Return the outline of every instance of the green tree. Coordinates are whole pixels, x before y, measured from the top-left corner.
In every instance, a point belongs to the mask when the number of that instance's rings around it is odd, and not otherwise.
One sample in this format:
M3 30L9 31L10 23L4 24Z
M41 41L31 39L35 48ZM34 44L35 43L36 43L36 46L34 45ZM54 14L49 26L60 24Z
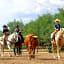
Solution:
M17 21L14 19L14 20L10 22L7 24L11 33L13 33L15 28L16 28L17 23L21 29L22 31L24 26L24 25L22 21L23 20Z
M38 36L39 38L39 42L41 42L45 43L45 44L50 42L50 38L51 34L54 30L54 20L58 18L59 19L60 19L61 28L62 27L64 27L64 10L62 8L57 10L59 10L59 12L53 15L49 14L45 14L41 16L37 16L39 17L34 21L32 21L24 26L24 33L23 31L24 35L28 35L28 34L32 33Z
M0 32L0 36L4 35L3 34L1 30Z
M25 36L32 33L33 34L37 35L39 39L40 44L41 42L45 44L49 43L50 42L50 38L51 34L54 30L54 20L58 18L59 19L60 19L61 28L62 27L64 27L64 12L63 8L62 8L57 10L59 10L59 12L53 15L49 14L50 13L46 14L42 15L43 16L38 16L38 18L37 19L33 21L33 20L27 24L24 25L22 21L23 20L18 21L14 20L10 22L7 24L9 28L11 33L13 32L17 24L19 24L20 28L24 31L22 31L24 36ZM0 33L1 33L1 32L0 31Z

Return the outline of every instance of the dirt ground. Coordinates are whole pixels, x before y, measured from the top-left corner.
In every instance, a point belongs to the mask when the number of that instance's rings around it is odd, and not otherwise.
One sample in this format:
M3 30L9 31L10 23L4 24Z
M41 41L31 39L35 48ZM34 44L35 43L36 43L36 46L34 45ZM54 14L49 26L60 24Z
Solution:
M64 64L64 52L61 53L61 57L62 56L60 60L56 59L58 58L54 59L52 53L44 52L39 52L37 53L36 51L36 55L35 59L29 60L28 57L28 52L22 52L22 55L20 56L14 56L12 51L11 53L12 55L12 57L9 57L7 52L5 52L4 57L0 56L0 64Z

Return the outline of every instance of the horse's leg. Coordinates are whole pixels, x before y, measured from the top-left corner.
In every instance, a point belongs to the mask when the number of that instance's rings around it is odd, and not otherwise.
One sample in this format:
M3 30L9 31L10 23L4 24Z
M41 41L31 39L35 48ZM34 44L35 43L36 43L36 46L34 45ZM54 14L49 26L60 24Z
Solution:
M52 47L53 57L56 58L55 55L55 46L52 42Z
M2 52L1 56L4 56L4 45L1 45L1 52Z
M35 48L33 48L33 58L35 58Z
M32 49L28 48L29 56L30 61L31 59L31 50Z
M38 52L38 46L36 48L37 50L37 54Z
M1 48L1 43L0 46L0 50L2 53ZM1 52L0 55L1 57Z
M20 54L22 54L22 47L20 47Z
M17 51L18 55L21 55L21 48L19 47L17 47Z
M58 44L57 47L57 51L58 59L60 59L60 52L61 48Z
M33 58L33 47L31 50L31 58Z
M20 55L19 51L19 47L17 47L17 54Z
M11 52L10 54L11 49L11 45L10 44L6 45L8 46L9 51L8 55L11 56Z
M8 55L11 56L11 52L10 54L11 49L11 45L9 41L7 41L7 44L9 51Z
M21 47L20 46L18 47L19 51L19 55L21 55Z
M59 60L60 58L60 54L61 48L63 45L63 41L62 40L58 40L56 41L57 49L57 54Z
M3 41L0 41L1 45L0 46L1 52L1 56L4 56L4 46L5 46Z
M14 54L16 57L16 47L14 47L13 52L14 50Z

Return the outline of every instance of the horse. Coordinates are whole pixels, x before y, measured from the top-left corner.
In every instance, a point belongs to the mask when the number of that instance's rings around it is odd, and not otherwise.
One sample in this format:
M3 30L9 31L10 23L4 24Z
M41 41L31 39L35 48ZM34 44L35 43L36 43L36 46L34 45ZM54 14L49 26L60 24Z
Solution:
M28 48L29 56L30 61L32 58L35 58L35 50L38 45L38 37L36 36L33 35L35 34L31 34L27 35L24 41L27 48Z
M16 57L16 53L18 55L21 55L22 43L24 43L23 38L22 39L19 35L18 40L14 45L14 54ZM23 37L23 36L22 35L22 37Z
M4 53L4 48L7 46L9 50L10 51L11 51L11 45L14 44L16 44L14 43L18 41L18 34L19 33L15 32L11 34L10 34L5 42L3 41L4 37L2 37L4 36L0 37L0 44L2 55L3 57ZM10 52L8 53L10 57L11 56Z
M52 46L52 51L54 55L53 54L54 58L56 58L55 55L55 46L57 46L57 56L59 60L60 58L60 53L61 49L64 44L64 28L61 28L60 31L58 31L55 37L55 41L53 40L51 40ZM52 32L51 36L51 38L53 34Z

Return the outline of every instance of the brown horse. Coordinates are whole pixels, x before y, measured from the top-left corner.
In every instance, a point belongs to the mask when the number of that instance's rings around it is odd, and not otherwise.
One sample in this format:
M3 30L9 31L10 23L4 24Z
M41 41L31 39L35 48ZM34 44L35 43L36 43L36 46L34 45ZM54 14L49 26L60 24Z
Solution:
M54 51L56 45L57 47L57 51L58 59L60 59L60 53L61 49L64 44L64 28L61 28L60 31L59 30L55 37L55 42L54 40L50 42L52 43L52 48L53 54L54 52L55 53L55 49ZM55 58L55 54L54 54L54 58ZM53 32L51 35L52 37Z
M18 55L21 55L22 44L23 42L19 36L18 38L18 43L17 41L14 45L14 54L16 57L16 53ZM17 51L16 52L16 50L17 50Z
M29 59L34 58L35 58L35 50L38 45L38 37L33 35L34 34L29 34L25 39L24 41L26 46L27 46L29 54Z

